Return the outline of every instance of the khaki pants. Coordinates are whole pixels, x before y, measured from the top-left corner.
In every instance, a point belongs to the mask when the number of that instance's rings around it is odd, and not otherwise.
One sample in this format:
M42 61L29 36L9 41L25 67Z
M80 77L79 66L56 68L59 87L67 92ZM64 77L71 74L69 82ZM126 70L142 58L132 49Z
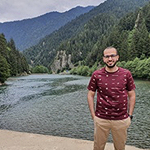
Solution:
M109 120L103 119L96 117L94 119L94 150L104 150L107 139L109 135L110 130L112 135L115 150L125 150L125 145L127 137L127 129L130 125L131 123L131 119L128 117L127 119L119 120Z

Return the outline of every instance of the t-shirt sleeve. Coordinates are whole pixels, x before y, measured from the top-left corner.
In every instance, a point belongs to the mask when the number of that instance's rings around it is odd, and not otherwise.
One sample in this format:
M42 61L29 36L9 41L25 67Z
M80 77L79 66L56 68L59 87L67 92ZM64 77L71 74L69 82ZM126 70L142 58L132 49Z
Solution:
M127 90L130 91L135 89L136 88L135 85L134 80L130 71L129 70L128 74L127 78L128 76L127 81L128 81L127 84Z
M89 90L91 90L95 92L97 88L97 84L96 75L93 73L89 82L89 84L87 88Z

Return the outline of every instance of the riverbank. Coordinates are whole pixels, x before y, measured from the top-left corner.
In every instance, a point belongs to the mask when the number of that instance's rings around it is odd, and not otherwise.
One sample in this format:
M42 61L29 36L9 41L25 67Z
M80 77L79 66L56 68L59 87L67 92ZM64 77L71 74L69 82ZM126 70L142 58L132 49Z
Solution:
M5 83L1 83L0 81L0 86L7 85Z
M4 130L0 130L0 149L3 150L92 150L93 146L93 142L91 141L76 139L69 138L63 137L52 136L46 135L35 134L29 133L20 132ZM111 143L107 143L105 150L113 150L113 144ZM126 145L126 150L143 150L132 146L130 146Z

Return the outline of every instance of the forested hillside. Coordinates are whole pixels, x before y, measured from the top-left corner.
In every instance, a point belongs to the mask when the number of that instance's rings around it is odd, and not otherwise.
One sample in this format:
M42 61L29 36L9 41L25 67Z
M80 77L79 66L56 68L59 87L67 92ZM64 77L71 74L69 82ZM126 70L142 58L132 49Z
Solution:
M112 46L116 47L119 52L120 58L120 62L118 62L118 66L123 67L130 70L133 76L134 77L139 78L150 79L150 3L145 6L141 8L134 12L128 14L119 20L120 21L111 28L111 32L102 35L97 41L89 52L85 51L89 54L84 59L80 57L80 64L75 68L71 70L71 73L74 74L87 75L91 75L93 71L97 69L97 65L100 64L98 63L103 64L103 58L102 60L103 50L108 46ZM69 46L75 48L77 44L71 42L74 40L70 40L71 45ZM95 26L94 22L97 22L93 20L91 28L95 28ZM64 47L66 47L67 43L64 43ZM80 39L76 37L77 40L80 41ZM79 57L76 56L76 58L79 58ZM80 51L82 50L81 48Z
M79 35L74 39L73 39L68 42L72 43L69 48L68 47L66 43L62 46L68 49L65 49L73 54L75 48L77 47L78 51L82 52L83 56L80 59L80 61L84 60L83 64L88 66L92 66L97 61L101 62L102 64L102 52L106 46L113 46L117 48L119 52L120 56L120 61L125 61L132 60L137 57L139 58L142 56L146 57L146 58L150 57L150 4L149 4L144 7L134 12L128 14L119 20L119 22L112 27L111 22L113 25L113 20L110 20L110 16L109 15L109 20L107 14L102 20L102 15L99 16L101 17L97 17L89 22L86 26L84 32ZM80 46L78 47L79 42L72 42L75 41L79 41L83 40L84 39L89 40L85 42L84 47L86 46L86 50ZM93 43L91 39L93 37L97 37L97 40L92 40L97 42ZM102 26L99 25L98 20L100 20L103 22ZM97 33L93 31L96 27L98 29L94 30L98 32ZM102 31L107 31L106 33L102 33ZM79 58L76 55L74 59ZM107 27L111 27L109 31ZM90 35L87 37L86 39L86 35ZM79 53L75 54L79 56ZM91 34L93 32L96 34ZM103 28L105 27L106 29ZM83 54L86 53L88 54Z
M76 18L76 19L67 24L63 27L43 39L36 45L24 51L24 53L28 59L28 62L33 65L44 65L50 69L53 63L57 53L59 50L66 51L66 55L71 54L71 60L74 65L78 65L80 60L84 65L93 66L94 62L99 60L101 57L100 51L110 44L116 46L117 40L119 41L117 47L118 49L121 39L126 40L126 35L129 39L132 38L131 32L129 38L127 33L130 31L124 31L121 37L119 36L117 37L118 28L113 26L119 26L118 23L120 19L128 13L134 11L145 4L150 1L150 0L108 0L89 12ZM135 20L131 20L131 23L134 27ZM126 44L123 41L121 48ZM135 18L137 18L136 14L133 13ZM121 32L121 28L119 31Z
M15 44L12 38L8 43L6 40L4 34L0 34L0 84L5 82L9 76L15 76L23 74L21 73L26 73L26 75L29 71L29 67L25 57L16 49Z
M90 11L90 10L94 8L93 6L83 7L78 7L80 6L77 7L63 13L55 12L51 12L40 16L35 18L27 19L19 21L15 21L11 22L0 23L0 33L1 33L5 34L5 38L8 40L10 40L10 38L13 38L16 44L16 47L20 50L22 51L23 50L38 43L40 39L51 33L67 23L68 22L80 15Z

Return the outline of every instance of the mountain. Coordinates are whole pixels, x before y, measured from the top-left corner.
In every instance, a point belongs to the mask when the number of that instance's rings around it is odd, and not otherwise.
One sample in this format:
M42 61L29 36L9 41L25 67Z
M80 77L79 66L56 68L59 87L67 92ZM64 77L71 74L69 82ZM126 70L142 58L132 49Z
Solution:
M97 57L94 57L100 55L97 51L97 47L94 45L98 42L102 45L106 46L103 41L105 40L105 35L108 35L111 31L113 26L118 22L120 18L124 16L128 13L134 11L140 7L141 7L148 3L150 0L107 0L87 13L80 16L65 25L58 30L49 35L44 38L36 45L24 51L24 53L28 59L29 62L33 65L37 65L41 64L48 67L52 69L52 71L57 72L58 70L62 70L62 61L65 60L66 64L67 64L67 61L72 61L75 66L81 61L91 62L92 63L87 65L92 65L96 61ZM68 68L69 65L66 65L64 68ZM55 66L61 66L59 69ZM61 54L61 58L59 57Z
M27 19L19 21L10 22L0 23L0 33L1 33L5 34L5 38L9 41L12 37L16 44L16 46L17 48L22 51L23 50L38 43L40 39L51 33L67 23L78 16L87 12L88 12L95 7L94 6L82 7L79 6L63 13L55 12L51 12L41 16L35 18Z

